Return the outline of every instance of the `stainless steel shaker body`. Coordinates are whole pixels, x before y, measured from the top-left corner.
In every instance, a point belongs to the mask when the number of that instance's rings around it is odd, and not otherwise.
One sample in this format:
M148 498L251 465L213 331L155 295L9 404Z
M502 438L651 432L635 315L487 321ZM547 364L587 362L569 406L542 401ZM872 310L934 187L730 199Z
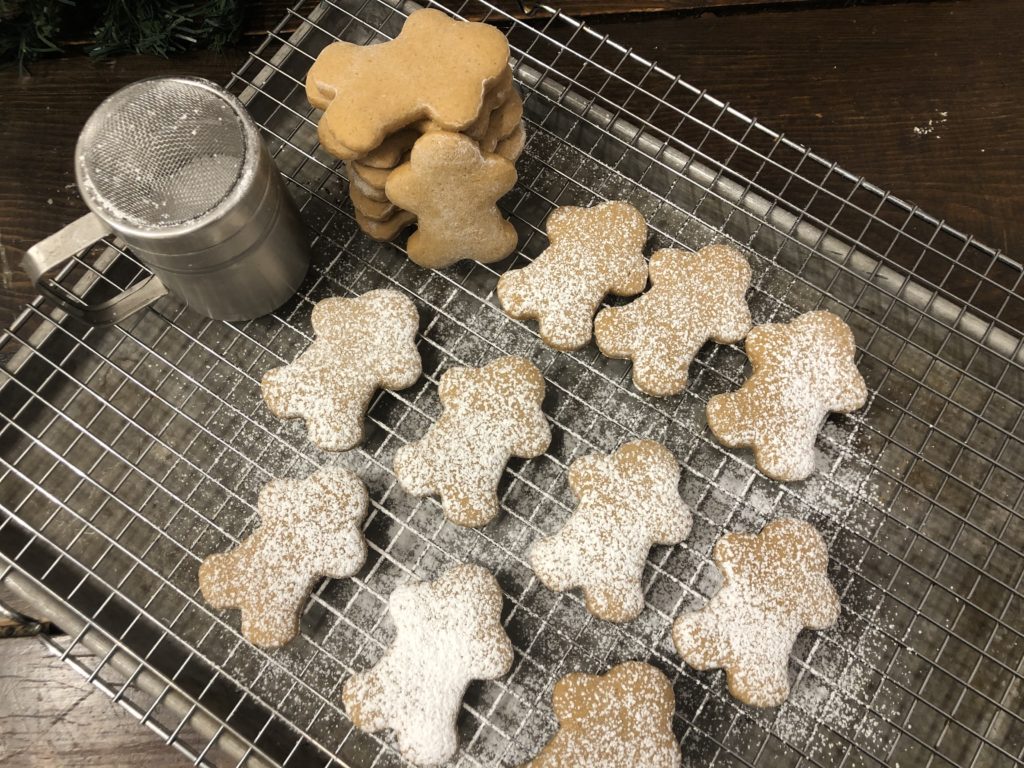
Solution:
M75 166L79 189L92 213L29 250L25 266L42 291L72 313L98 324L114 322L169 292L206 317L225 320L247 320L273 311L295 293L308 270L309 256L306 230L252 119L236 99L212 83L198 78L174 77L139 81L117 92L101 104L86 123L76 147ZM86 307L43 278L44 273L105 234L116 233L155 275L145 283L98 307Z

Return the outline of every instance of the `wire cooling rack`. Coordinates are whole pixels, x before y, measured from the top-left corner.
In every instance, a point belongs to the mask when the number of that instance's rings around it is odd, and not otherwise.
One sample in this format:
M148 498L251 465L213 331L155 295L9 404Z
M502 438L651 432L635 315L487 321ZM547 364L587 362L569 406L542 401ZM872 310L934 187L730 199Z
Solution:
M702 413L708 396L740 385L746 359L737 347L709 345L699 354L687 392L673 398L650 399L631 388L628 364L603 358L591 347L570 355L544 348L532 326L507 320L494 300L497 269L472 263L433 273L410 264L399 246L371 243L353 224L340 164L320 150L301 82L316 52L334 38L370 43L394 36L413 5L381 0L297 4L231 81L258 122L315 238L313 269L299 295L272 316L237 325L204 320L168 298L117 327L93 330L32 301L0 340L0 583L27 593L71 634L48 640L51 648L198 765L400 765L390 740L352 730L341 707L340 688L346 676L375 662L394 634L384 608L393 586L410 576L431 577L447 563L470 559L494 570L507 596L503 620L517 651L508 678L471 686L460 719L459 765L513 765L531 757L556 727L549 707L552 682L571 670L598 672L623 659L647 659L671 676L677 697L675 728L688 766L1012 765L1024 758L1024 511L1022 266L784 138L564 15L522 21L475 0L448 10L499 24L510 38L530 132L517 186L503 203L521 234L518 267L544 249L543 218L556 205L626 198L646 214L658 246L733 242L747 254L755 275L749 298L755 322L784 320L811 308L831 308L852 325L872 397L862 413L830 419L817 443L817 473L807 482L779 485L754 470L749 452L724 450L708 435ZM718 589L710 549L725 530L753 530L782 514L811 520L825 536L844 611L836 628L801 634L791 657L792 696L778 709L756 710L731 699L720 672L696 672L680 664L669 642L671 620ZM322 583L304 614L301 636L279 652L258 651L239 637L237 614L212 611L197 593L196 570L203 557L230 546L253 528L257 491L272 476L303 476L331 461L353 468L370 486L369 561L357 578ZM571 510L564 470L575 457L640 436L662 440L684 465L683 495L695 513L693 532L683 546L654 549L644 576L646 608L640 619L619 628L591 618L576 594L554 594L539 584L523 558L530 540L558 529ZM544 371L555 438L544 458L512 464L501 487L502 518L479 532L445 524L435 501L413 499L397 488L390 467L395 449L420 435L439 412L435 382L451 364L478 365L506 352L528 356ZM421 310L425 378L414 388L374 399L366 445L337 457L309 445L301 423L279 423L260 402L259 378L309 344L313 302L384 286L408 292ZM62 275L63 283L95 298L139 279L141 267L113 242L94 260L82 258Z

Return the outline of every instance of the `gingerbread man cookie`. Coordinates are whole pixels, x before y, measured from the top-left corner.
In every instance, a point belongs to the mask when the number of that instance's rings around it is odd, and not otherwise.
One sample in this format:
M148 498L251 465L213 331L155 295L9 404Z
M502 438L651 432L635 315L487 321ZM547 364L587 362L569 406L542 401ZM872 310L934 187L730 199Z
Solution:
M362 441L365 412L374 393L379 388L397 390L412 386L421 375L421 359L414 343L420 319L410 298L396 291L381 288L351 299L335 297L317 302L312 313L312 326L317 338L292 364L270 370L264 375L261 384L264 399L271 412L279 418L305 418L311 442L325 450L347 450Z
M444 373L439 382L439 395L444 411L422 438L399 449L394 457L394 471L402 487L408 492L418 496L438 494L446 517L457 525L482 526L492 520L500 509L496 488L509 457L532 458L541 455L548 447L551 437L550 427L541 409L545 386L541 373L529 360L511 356L497 359L481 368L454 367Z
M493 574L478 565L464 564L452 568L433 581L398 586L389 599L389 611L397 630L394 642L372 670L352 676L343 686L344 708L355 726L367 731L394 730L401 754L416 765L432 765L444 762L455 754L458 743L456 721L462 699L471 679L491 680L507 674L513 661L512 645L500 621L503 595Z
M507 314L516 319L538 319L540 337L550 346L565 351L577 349L591 340L593 315L606 293L629 297L642 291L647 281L647 264L642 252L648 232L643 216L632 206L625 202L611 201L590 208L560 207L549 215L546 225L550 246L527 267L508 271L498 280L497 293L500 303Z
M440 269L464 259L490 263L506 258L515 248L518 238L515 228L501 214L495 203L514 186L517 176L514 164L500 155L481 152L476 142L460 133L433 132L425 135L413 146L409 161L392 172L385 186L387 198L397 206L416 215L418 219L418 230L408 239L407 250L410 260L421 266Z
M438 10L422 9L411 13L397 39L369 46L336 41L323 49L306 76L307 99L314 107L325 110L317 129L322 146L330 153L343 159L355 159L377 148L387 136L425 118L447 131L463 131L473 125L481 115L489 89L508 74L509 43L498 29L487 24L457 21Z
M839 599L826 574L828 555L823 539L810 523L784 517L766 525L758 535L728 533L717 542L712 555L724 579L721 589L701 610L680 616L673 626L673 640L679 655L691 666L700 670L722 667L726 669L728 690L741 702L762 707L778 706L789 695L788 657L801 628L824 629L834 624L839 614Z
M582 586L588 611L599 618L619 622L635 619L641 612L644 604L641 579L649 548L656 544L669 545L679 543L688 535L691 525L691 516L678 491L680 469L673 455L656 441L643 440L625 444L610 455L594 454L578 458L569 468L569 485L578 502L577 509L558 533L533 545L529 558L534 571L547 587L558 592Z
M351 576L359 570L366 558L366 547L361 528L368 506L368 494L362 482L356 475L341 467L325 467L304 480L274 479L263 487L257 500L261 526L232 551L208 556L199 568L199 585L205 600L217 609L241 608L241 633L250 642L261 647L280 647L298 634L300 614L311 591L321 577L342 578Z
M693 253L671 249L658 250L651 256L649 269L651 289L627 306L605 308L598 313L594 323L594 335L601 352L608 357L633 359L633 382L639 390L654 396L674 395L683 390L687 383L689 366L699 349L710 339L722 345L742 340L750 328L751 318L744 296L751 279L751 270L745 258L735 249L726 245L712 245Z
M661 671L645 663L631 661L617 665L603 675L572 673L562 677L554 687L552 705L560 728L538 755L522 768L677 768L682 762L681 750L673 734L672 721L675 710L675 696L670 682Z
M864 406L867 396L866 385L854 362L855 342L850 328L839 317L828 311L814 311L801 315L790 323L758 325L746 336L745 349L754 373L737 392L712 396L707 407L707 424L720 442L729 447L753 447L756 466L771 478L782 481L803 480L812 473L814 461L814 441L829 412L847 413Z

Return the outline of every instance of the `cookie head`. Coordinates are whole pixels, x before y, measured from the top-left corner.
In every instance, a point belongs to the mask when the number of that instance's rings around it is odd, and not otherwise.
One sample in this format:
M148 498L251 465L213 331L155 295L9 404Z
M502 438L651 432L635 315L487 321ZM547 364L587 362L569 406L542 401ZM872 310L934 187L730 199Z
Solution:
M488 88L502 77L508 67L508 42L498 29L487 24L457 21L438 10L424 9L411 13L398 37L391 41L367 46L343 42L330 43L320 54L305 78L307 98L314 107L325 110L319 125L320 141L326 150L343 159L359 158L377 147L389 135L425 117L446 130L463 131L479 118Z
M559 680L553 691L552 706L560 728L545 747L525 768L560 768L564 766L643 766L647 768L677 768L681 763L681 752L671 729L676 701L671 685L665 675L650 665L633 661L618 665L603 675L572 673Z

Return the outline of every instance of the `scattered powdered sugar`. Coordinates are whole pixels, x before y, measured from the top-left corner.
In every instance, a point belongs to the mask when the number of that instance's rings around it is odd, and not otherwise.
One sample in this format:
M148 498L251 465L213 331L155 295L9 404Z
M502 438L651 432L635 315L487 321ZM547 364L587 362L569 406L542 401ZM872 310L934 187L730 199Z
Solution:
M609 307L598 313L594 329L597 345L607 357L633 359L633 380L638 389L654 396L668 396L682 391L687 384L689 367L695 355L709 338L723 344L740 341L750 329L751 317L744 296L751 279L751 269L745 258L735 249L726 245L713 245L694 253L671 249L656 250L650 261L651 290L625 307Z
M644 607L641 580L649 549L656 544L671 545L679 543L688 535L693 520L678 491L680 470L677 461L665 447L653 441L638 441L625 444L609 456L597 454L578 458L569 468L569 482L580 504L560 532L533 545L529 558L537 575L548 588L560 591L582 586L588 610L597 617L612 621L626 621L636 618Z
M371 291L353 299L334 297L318 302L313 311L312 322L317 338L293 363L267 372L260 383L269 410L280 418L303 418L307 421L310 442L325 450L347 450L362 441L365 411L377 388L401 389L411 386L421 375L421 361L415 342L419 321L415 306L409 298L395 290L383 289Z
M640 662L625 662L600 675L572 673L562 678L555 686L551 702L561 727L536 758L528 764L528 768L622 766L632 768L674 768L682 763L682 755L672 731L672 719L675 708L675 697L668 679L656 668Z
M695 669L726 668L729 691L742 702L760 706L778 706L789 695L788 658L797 635L803 627L822 629L832 625L839 615L839 600L827 576L827 551L821 536L811 524L790 518L781 518L766 525L759 534L726 534L715 546L714 559L723 575L723 587L701 610L679 616L673 628L673 639L680 656Z
M504 311L516 319L538 319L540 336L549 346L564 350L578 349L591 339L593 314L606 294L635 295L646 286L647 266L643 253L647 230L643 216L631 204L612 200L590 208L562 207L551 213L546 223L550 246L527 267L506 272L498 281L497 294Z
M214 554L204 561L199 570L199 582L204 598L216 608L240 608L242 612L242 633L253 644L266 647L277 647L291 640L298 631L298 618L312 588L320 577L343 578L353 575L362 565L366 556L366 545L361 528L369 503L367 490L357 475L341 467L325 467L304 480L273 479L260 493L258 508L262 523L257 531L236 548L225 554Z
M394 460L394 471L403 488L416 496L439 494L445 515L457 525L483 526L497 515L499 507L497 488L501 474L510 456L533 458L543 453L550 443L551 430L541 408L545 384L540 371L527 359L516 357L502 357L481 368L453 368L445 372L439 384L439 395L444 411L422 439L399 448Z
M813 472L815 439L830 411L849 412L863 406L867 397L866 385L854 363L855 345L852 333L846 323L831 312L816 311L803 314L790 323L758 325L747 336L745 348L753 369L753 375L738 391L712 397L707 406L707 424L721 442L730 447L753 447L758 468L773 479L787 481L803 480Z
M396 627L396 639L384 656L369 672L357 674L344 683L343 696L345 707L354 724L365 730L394 729L402 756L417 764L430 765L446 761L457 750L456 720L467 685L472 679L494 679L507 673L513 661L512 645L500 622L502 593L496 580L486 569L470 563L453 567L433 581L398 586L390 597L390 612Z

